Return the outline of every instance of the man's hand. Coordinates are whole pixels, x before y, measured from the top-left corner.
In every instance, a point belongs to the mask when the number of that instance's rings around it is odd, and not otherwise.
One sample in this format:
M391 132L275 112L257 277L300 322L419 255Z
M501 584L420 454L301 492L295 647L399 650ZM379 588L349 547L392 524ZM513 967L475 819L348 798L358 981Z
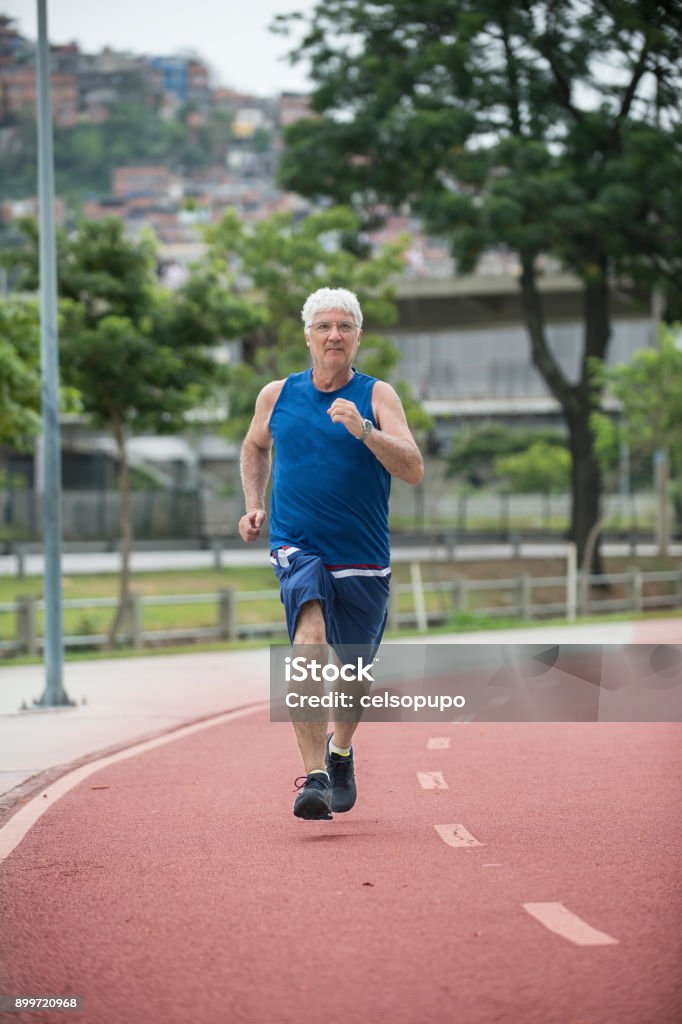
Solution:
M239 532L241 537L244 542L254 542L259 538L263 524L266 518L266 511L263 509L254 509L248 511L239 521Z
M359 439L363 432L363 428L364 420L354 403L345 399L337 398L327 410L330 417L334 423L342 423L353 436Z

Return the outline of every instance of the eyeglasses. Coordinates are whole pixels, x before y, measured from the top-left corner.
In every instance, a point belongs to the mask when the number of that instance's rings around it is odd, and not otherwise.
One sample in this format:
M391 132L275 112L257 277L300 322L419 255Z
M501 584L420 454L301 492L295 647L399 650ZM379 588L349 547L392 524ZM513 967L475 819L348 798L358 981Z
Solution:
M310 329L316 334L321 337L328 335L335 325L342 335L352 335L357 329L356 325L349 321L333 322L323 321L310 325Z

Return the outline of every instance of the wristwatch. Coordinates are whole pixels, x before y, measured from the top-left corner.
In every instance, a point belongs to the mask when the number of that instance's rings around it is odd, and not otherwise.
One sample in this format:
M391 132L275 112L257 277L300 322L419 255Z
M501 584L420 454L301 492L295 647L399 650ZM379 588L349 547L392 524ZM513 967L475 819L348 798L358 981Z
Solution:
M363 419L363 429L362 433L358 439L365 443L373 429L373 423L368 419Z

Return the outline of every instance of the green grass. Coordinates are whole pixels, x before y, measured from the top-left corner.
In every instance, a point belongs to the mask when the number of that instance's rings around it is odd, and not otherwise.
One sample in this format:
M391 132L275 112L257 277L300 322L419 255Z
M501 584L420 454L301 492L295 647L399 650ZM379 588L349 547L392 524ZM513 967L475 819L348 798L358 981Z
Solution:
M441 613L444 624L430 627L431 634L511 628L532 624L517 617L514 592L484 592L468 596L472 604L466 613L453 612L449 590L453 577L469 574L482 577L512 577L529 567L522 562L508 560L503 563L486 563L465 565L437 563L423 566L424 581L439 580L444 591L424 593L427 611ZM134 591L150 598L163 595L214 594L224 587L232 587L239 593L267 590L274 591L271 600L238 601L237 618L238 624L284 623L284 611L278 595L277 581L270 567L173 571L133 574L131 586ZM143 628L146 632L217 626L218 622L217 601L201 604L150 606L143 607ZM121 657L262 646L267 640L258 638L253 641L186 643L171 646L98 652L69 649L68 660L98 657ZM65 576L63 580L63 598L117 597L118 577L114 574ZM107 633L115 610L90 607L83 609L64 609L64 631L67 636ZM21 594L42 595L43 583L41 577L0 577L0 603L12 603ZM593 615L578 622L595 623L648 617L619 612ZM12 640L15 632L14 612L0 614L0 640ZM393 584L410 582L410 566L397 562L393 572ZM412 593L397 596L397 610L403 614L415 611ZM670 560L638 559L641 569L671 568ZM533 620L533 626L565 624L564 618ZM564 563L549 564L537 568L548 574L558 573ZM3 658L3 664L41 661L37 658ZM498 614L494 617L477 612L477 607L497 607ZM679 617L680 613L660 609L653 613L658 617ZM404 629L390 637L411 635ZM553 600L552 592L547 589L545 599ZM38 627L42 633L42 616L40 612ZM620 567L612 562L609 572ZM541 603L542 597L534 598L534 603Z
M146 595L215 592L222 587L232 586L240 590L258 590L278 587L275 575L268 567L262 568L242 568L175 570L158 572L136 573L132 575L132 588ZM113 573L89 575L67 575L62 578L64 597L97 597L116 596L118 589L118 576ZM26 577L22 579L5 576L0 578L0 602L10 601L19 593L41 594L43 586L42 577Z
M238 605L238 622L246 625L285 621L275 574L268 568L231 568L220 570L211 569L142 573L133 574L131 589L147 598L166 595L199 594L216 594L220 589L231 587L242 594L252 591L273 590L272 600L240 601ZM211 627L217 625L218 615L217 600L203 604L169 605L147 605L143 607L143 629L149 631ZM63 599L117 597L119 583L116 574L64 576L63 581ZM114 615L113 608L64 609L64 631L66 635L88 635L106 632ZM43 582L41 577L1 577L0 582L0 603L13 603L19 595L42 596ZM14 612L0 613L0 640L11 640L14 635ZM427 592L425 599L428 611L445 609L446 596ZM393 577L396 582L408 582L409 566L396 566ZM412 595L404 594L399 596L399 610L404 613L413 609ZM43 614L38 613L38 631L43 632Z
M512 617L497 617L493 619L466 613L456 613L443 625L432 627L428 630L428 634L418 634L422 636L463 632L483 631L492 632L514 628L546 627L603 624L612 624L616 622L645 621L652 619L682 619L682 609L661 609L653 612L639 613L618 612L610 614L606 613L580 617L573 620L562 618L554 618L526 620ZM413 634L402 631L391 636L385 634L385 639L405 637Z
M163 595L212 594L230 586L240 593L257 590L278 590L277 580L269 568L208 569L133 574L131 590L150 598ZM217 601L201 604L146 606L143 610L143 628L148 631L217 626ZM64 576L63 581L63 599L117 597L119 583L116 574ZM114 609L92 607L84 609L64 609L64 631L66 635L106 633L114 614ZM239 621L246 624L283 621L283 609L278 595L269 601L243 602L239 609ZM43 582L41 577L0 577L0 603L13 603L19 595L42 596ZM0 613L0 639L9 640L14 636L14 613ZM42 613L38 614L38 630L43 631Z
M579 618L572 622L558 618L531 622L514 618L490 619L467 614L455 614L443 625L430 628L426 634L412 630L388 631L384 634L384 642L414 638L427 641L429 636L478 631L484 631L493 634L502 630L534 626L544 627L638 621L645 621L650 618L675 620L682 619L682 611L661 610L655 613L637 614L597 615ZM70 651L65 653L65 660L71 662L122 659L133 657L153 657L180 654L256 649L270 646L270 642L260 638L232 642L225 641L157 647L147 647L142 649L120 648L113 651ZM42 656L19 656L2 661L6 665L42 664ZM276 643L286 642L284 637Z

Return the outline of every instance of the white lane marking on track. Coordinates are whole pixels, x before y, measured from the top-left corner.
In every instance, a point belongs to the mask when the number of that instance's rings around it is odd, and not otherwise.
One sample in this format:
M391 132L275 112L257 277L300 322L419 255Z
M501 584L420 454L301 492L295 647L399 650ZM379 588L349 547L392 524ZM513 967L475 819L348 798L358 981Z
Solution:
M430 771L428 772L417 772L417 776L420 784L425 790L440 789L449 789L448 785L444 778L443 773L439 771Z
M260 703L249 707L223 713L215 717L182 727L170 733L139 743L110 755L99 758L69 772L40 792L10 818L0 830L0 863L7 858L20 843L37 820L59 799L85 779L101 769L110 765L164 745L210 727L260 711L267 707L267 703Z
M462 824L442 824L440 825L433 825L436 831L447 845L458 848L464 847L483 846Z
M450 749L450 737L433 737L428 739L426 746L426 749L432 750L441 749Z
M605 933L594 928L559 902L523 903L525 910L551 931L573 943L580 946L618 944L619 940Z

